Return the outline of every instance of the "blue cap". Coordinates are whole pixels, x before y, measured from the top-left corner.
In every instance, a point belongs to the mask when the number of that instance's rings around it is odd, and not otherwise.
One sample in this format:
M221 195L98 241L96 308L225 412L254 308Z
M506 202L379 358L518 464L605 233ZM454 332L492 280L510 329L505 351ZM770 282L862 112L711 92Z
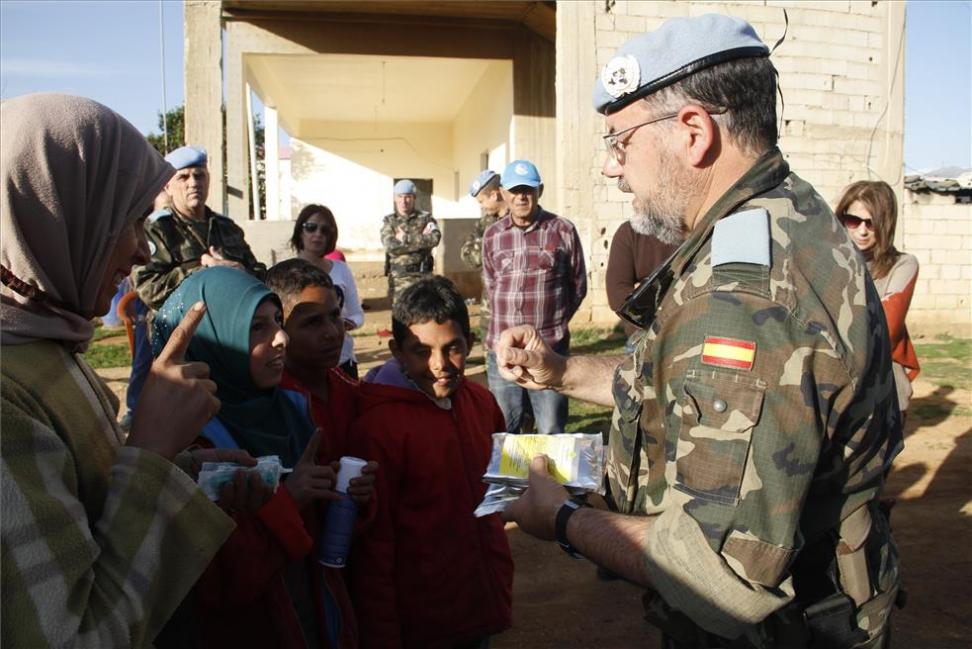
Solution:
M208 160L206 151L204 149L191 146L184 146L174 150L164 157L167 162L168 162L177 170L189 167L202 166L206 166Z
M501 183L504 189L510 189L520 186L539 187L543 184L539 173L536 167L532 162L525 160L514 160L507 165L501 177Z
M606 115L616 112L634 101L675 83L705 68L739 58L768 56L769 48L759 38L750 24L742 19L719 14L705 14L698 17L669 19L656 30L635 36L620 47L613 58L603 68L594 86L593 103L595 110Z
M408 194L416 195L416 186L413 181L406 179L401 179L394 186L393 192L395 195Z
M476 197L485 186L496 177L500 175L489 169L487 169L480 172L476 179L471 183L469 191L470 196Z

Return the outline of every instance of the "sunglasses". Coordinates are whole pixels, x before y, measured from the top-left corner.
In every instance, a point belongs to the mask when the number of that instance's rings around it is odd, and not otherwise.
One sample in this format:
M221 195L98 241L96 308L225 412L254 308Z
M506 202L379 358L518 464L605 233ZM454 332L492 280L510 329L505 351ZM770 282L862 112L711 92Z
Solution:
M872 219L865 219L855 215L845 213L838 216L839 219L846 228L853 229L859 228L862 223L865 224L867 231L874 231L874 225Z
M675 257L682 248L680 246L647 278L628 296L618 310L617 314L626 321L641 329L647 330L652 324L661 301L665 296L674 280L674 272L671 267Z
M327 232L327 226L324 224L315 223L311 222L305 222L302 226L303 231L309 234L313 234L319 230L326 235Z

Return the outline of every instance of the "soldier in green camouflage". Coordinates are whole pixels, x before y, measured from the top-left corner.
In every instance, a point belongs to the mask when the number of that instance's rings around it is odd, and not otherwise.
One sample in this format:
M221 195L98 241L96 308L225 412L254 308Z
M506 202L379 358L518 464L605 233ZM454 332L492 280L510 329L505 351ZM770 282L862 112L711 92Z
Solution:
M395 295L419 280L432 274L433 268L432 250L440 243L441 234L436 221L430 213L415 209L416 185L410 180L404 179L397 182L394 187L395 211L385 216L381 230L381 238L386 254L386 272L389 284L388 292L390 300L394 303Z
M628 298L621 315L644 330L633 355L626 358L563 357L552 353L532 327L504 331L496 356L505 376L531 388L552 388L570 396L614 407L607 465L609 511L582 507L548 476L544 457L534 459L528 491L503 514L533 536L551 540L646 588L646 617L663 629L665 648L876 648L890 646L889 616L899 588L898 558L886 514L878 505L885 474L902 445L886 323L863 259L820 195L791 171L776 146L775 73L767 48L745 21L712 14L671 21L626 43L604 69L594 92L596 110L606 115L608 155L603 171L634 195L635 217L665 241L683 241L672 257Z
M469 194L479 202L481 209L481 216L473 231L464 241L460 250L460 257L468 268L482 272L482 239L486 229L506 213L507 207L500 188L500 174L488 169L482 171L471 184ZM485 341L490 315L490 306L484 282L479 311L481 340Z
M235 267L249 272L263 280L266 272L265 265L257 261L245 240L243 230L230 219L214 212L206 206L210 181L205 150L186 145L170 153L166 158L178 171L164 188L171 200L170 209L155 212L146 226L152 256L150 262L134 271L135 287L140 299L154 311L158 310L169 296L187 276L200 268L219 265Z

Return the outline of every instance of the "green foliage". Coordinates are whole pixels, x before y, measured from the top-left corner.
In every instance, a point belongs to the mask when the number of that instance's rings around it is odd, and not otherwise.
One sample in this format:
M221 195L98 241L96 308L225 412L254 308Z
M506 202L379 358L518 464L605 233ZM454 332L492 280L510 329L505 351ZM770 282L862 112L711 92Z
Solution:
M920 377L941 386L947 386L965 390L972 390L972 339L961 339L949 337L942 337L933 342L916 344L915 348L921 369Z
M92 342L96 342L108 338L120 336L127 336L126 331L124 326L113 327L99 326L95 330L94 334L92 338Z
M158 134L152 133L146 136L150 144L164 156L171 151L184 145L185 141L184 118L184 106L179 106L168 111L163 118L162 112L158 112L158 127L160 132ZM168 148L166 150L164 125L168 127Z

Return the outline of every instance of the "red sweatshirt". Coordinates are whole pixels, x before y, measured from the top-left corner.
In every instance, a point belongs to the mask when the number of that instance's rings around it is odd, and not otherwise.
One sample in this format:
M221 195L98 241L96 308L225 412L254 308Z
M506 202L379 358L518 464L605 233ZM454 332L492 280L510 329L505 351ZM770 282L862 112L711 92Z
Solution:
M361 414L351 428L351 446L360 457L379 461L376 517L354 542L349 570L353 600L356 608L362 649L443 648L503 631L511 625L513 563L503 523L496 514L478 519L472 515L487 488L480 478L486 469L492 445L491 433L505 430L504 418L490 391L465 379L452 398L451 409L443 409L417 389L365 383L361 384Z

